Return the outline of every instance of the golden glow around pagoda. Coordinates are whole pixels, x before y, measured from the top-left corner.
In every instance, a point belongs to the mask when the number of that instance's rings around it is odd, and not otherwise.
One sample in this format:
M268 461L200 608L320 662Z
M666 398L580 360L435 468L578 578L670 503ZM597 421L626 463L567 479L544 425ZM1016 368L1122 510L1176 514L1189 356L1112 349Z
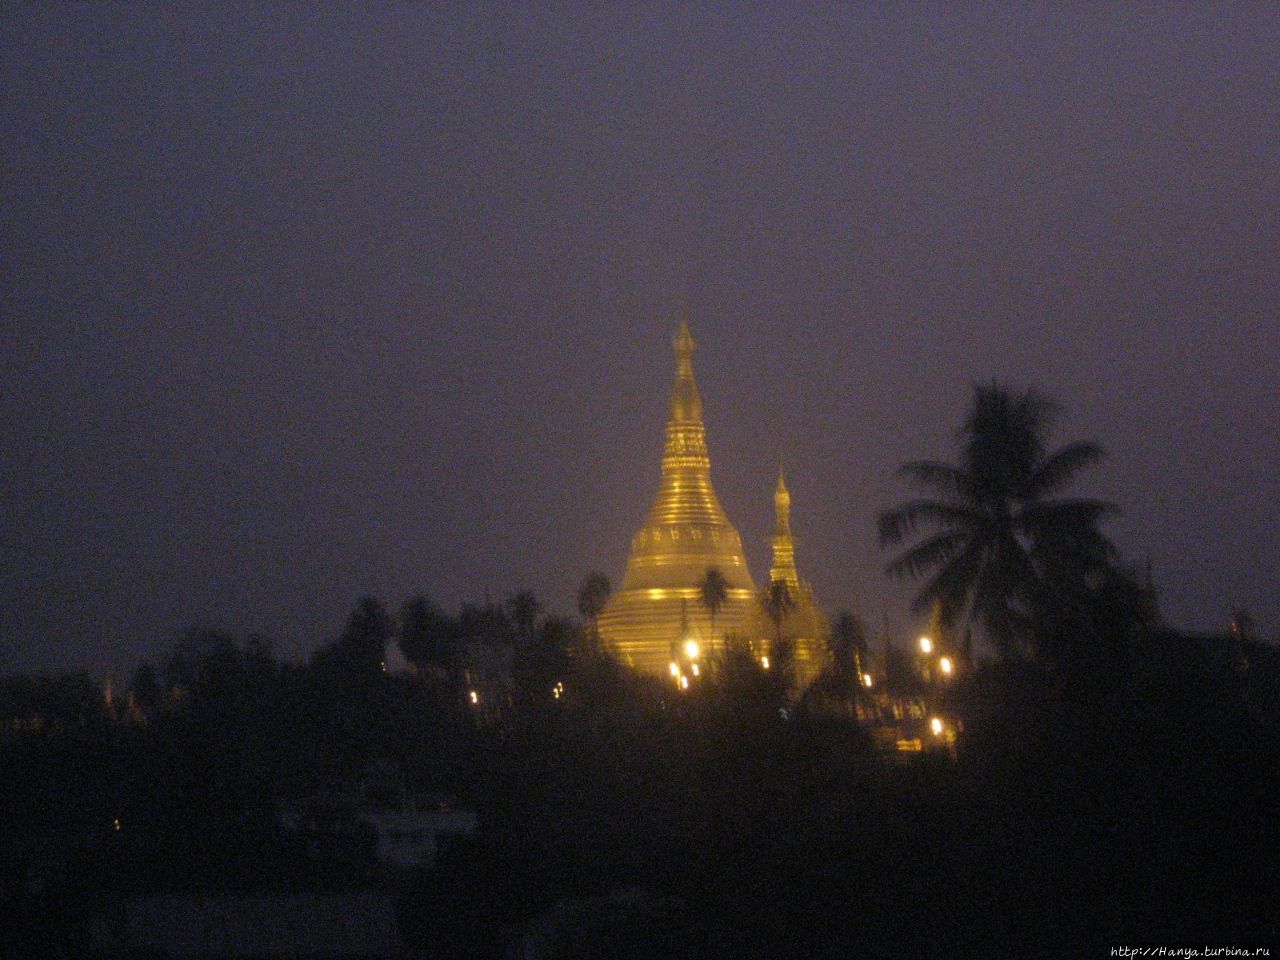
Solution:
M598 619L602 644L622 662L646 673L668 676L669 666L685 652L685 643L692 642L702 651L719 651L725 634L746 634L755 606L755 589L742 548L741 538L727 518L712 487L701 400L693 372L694 341L683 319L675 336L676 376L670 399L660 489L643 527L634 535L623 581ZM727 598L716 614L713 633L711 616L702 603L700 586L709 568L717 568L727 581Z

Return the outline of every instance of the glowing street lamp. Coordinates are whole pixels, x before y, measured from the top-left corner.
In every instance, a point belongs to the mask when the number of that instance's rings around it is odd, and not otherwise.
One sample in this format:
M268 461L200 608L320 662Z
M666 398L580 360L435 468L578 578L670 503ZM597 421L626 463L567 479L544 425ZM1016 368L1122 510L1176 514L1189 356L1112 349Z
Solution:
M943 721L937 717L933 717L930 722L930 729L935 736L941 736L944 729Z
M474 705L478 704L479 700L479 696L477 691L473 689L469 691L469 699L470 703Z
M861 679L863 686L869 689L872 687L874 682L872 676L868 673L863 673Z
M685 642L684 649L685 655L691 660L696 660L700 654L700 648L698 644L695 640L691 639Z
M694 677L700 676L700 669L698 663L693 663L691 666L691 672Z
M687 676L681 675L679 678L679 685L682 690L687 690L689 686L689 680Z
M678 679L681 673L680 668L677 662L673 661L669 663L669 671L672 677Z
M950 676L953 672L954 667L950 658L945 656L939 659L939 667L943 675Z
M933 652L933 641L927 636L921 636L919 639L919 647L921 654L928 655Z
M761 665L762 669L766 670L770 670L770 658L766 655L760 657Z

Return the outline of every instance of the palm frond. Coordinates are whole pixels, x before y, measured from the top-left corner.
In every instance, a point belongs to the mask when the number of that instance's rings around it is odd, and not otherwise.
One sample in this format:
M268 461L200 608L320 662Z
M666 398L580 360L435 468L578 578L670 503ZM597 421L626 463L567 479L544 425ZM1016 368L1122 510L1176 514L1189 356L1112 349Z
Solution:
M970 496L973 488L972 478L958 467L938 461L912 461L902 465L897 472L920 486L933 489L941 493L962 498Z
M1018 514L1017 525L1033 538L1037 536L1049 534L1056 530L1062 531L1074 528L1094 528L1103 518L1119 513L1118 507L1108 501L1086 498L1075 498L1038 502L1027 506Z
M1011 603L1022 602L1034 594L1038 577L1036 568L1026 549L1012 531L1005 530L985 542L984 563L982 574L975 586L974 606L980 616L987 618L992 609L1006 610Z
M1028 500L1034 500L1058 490L1073 479L1085 468L1106 458L1106 452L1099 444L1089 441L1081 441L1067 446L1053 453L1040 464L1028 481L1025 495Z
M972 541L961 551L950 558L928 584L918 592L912 603L913 610L919 614L931 609L936 602L942 604L944 620L952 621L968 606L983 567L981 545Z
M949 530L928 539L906 551L886 566L886 574L899 577L909 575L917 578L924 572L944 562L964 548L971 538L970 532L961 530Z
M897 543L924 523L973 527L983 522L984 516L974 509L958 504L932 500L914 500L881 514L878 521L880 544Z
M1026 650L1029 637L1028 629L1031 605L1038 589L1038 579L1030 558L1020 550L1009 549L996 561L987 563L975 585L972 603L973 614L983 625L988 636L1005 657Z
M1021 483L1030 475L1043 456L1044 443L1057 405L1034 390L1018 392L994 382L989 385L975 384L972 407L960 433L963 444L962 465L978 479L1004 484Z

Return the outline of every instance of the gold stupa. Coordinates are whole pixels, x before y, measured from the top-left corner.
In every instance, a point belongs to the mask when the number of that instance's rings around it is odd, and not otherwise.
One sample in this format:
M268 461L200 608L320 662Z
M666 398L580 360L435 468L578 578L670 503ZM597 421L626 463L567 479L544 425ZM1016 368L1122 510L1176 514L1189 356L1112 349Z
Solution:
M624 664L646 673L667 676L670 662L678 658L686 642L693 639L706 654L719 650L725 634L748 634L757 605L755 589L742 548L741 538L727 518L712 487L701 402L693 371L694 341L683 319L675 336L676 376L670 400L660 489L646 521L633 538L624 579L600 617L599 628L603 646ZM727 600L712 619L701 598L701 585L709 568L717 568L727 581Z
M805 688L820 674L825 662L825 639L829 628L826 617L815 601L811 585L799 577L795 560L795 543L790 524L791 497L781 468L774 496L776 520L770 580L785 582L794 607L784 617L781 625L783 636L793 643L795 654L795 686ZM760 611L753 620L752 633L766 640L766 648L771 647L776 635L775 625Z

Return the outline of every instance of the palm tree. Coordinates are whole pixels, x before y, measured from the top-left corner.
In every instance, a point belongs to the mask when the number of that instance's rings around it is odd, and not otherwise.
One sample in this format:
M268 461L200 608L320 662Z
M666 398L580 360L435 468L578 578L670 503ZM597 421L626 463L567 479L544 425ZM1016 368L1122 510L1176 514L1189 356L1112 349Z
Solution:
M832 625L827 640L834 676L844 683L860 684L862 675L865 671L867 644L866 630L861 620L847 610L841 612Z
M790 650L784 643L782 625L788 613L795 608L796 603L785 580L777 579L772 581L768 589L761 594L760 600L761 608L774 625L775 631L775 640L773 654L780 670L789 665Z
M1076 594L1079 585L1109 569L1116 551L1097 525L1114 507L1103 501L1081 498L1052 499L1084 469L1105 457L1096 442L1077 442L1047 454L1046 441L1055 405L1035 392L1015 393L995 383L974 386L973 406L959 433L962 442L959 466L924 460L905 464L898 473L938 496L912 500L880 515L879 534L882 545L903 543L925 524L937 529L895 558L886 569L893 576L929 577L914 603L920 612L938 604L943 623L954 624L965 614L982 624L1003 655L1013 654L1032 645L1031 626L1037 613Z
M711 622L711 634L713 647L716 640L716 631L715 626L718 613L728 599L728 581L720 570L713 566L707 568L705 575L699 586L700 601L708 612Z
M599 649L599 617L606 605L611 593L611 583L606 575L598 571L592 571L584 580L578 594L578 610L581 616L587 619L591 626L589 635L593 652Z

